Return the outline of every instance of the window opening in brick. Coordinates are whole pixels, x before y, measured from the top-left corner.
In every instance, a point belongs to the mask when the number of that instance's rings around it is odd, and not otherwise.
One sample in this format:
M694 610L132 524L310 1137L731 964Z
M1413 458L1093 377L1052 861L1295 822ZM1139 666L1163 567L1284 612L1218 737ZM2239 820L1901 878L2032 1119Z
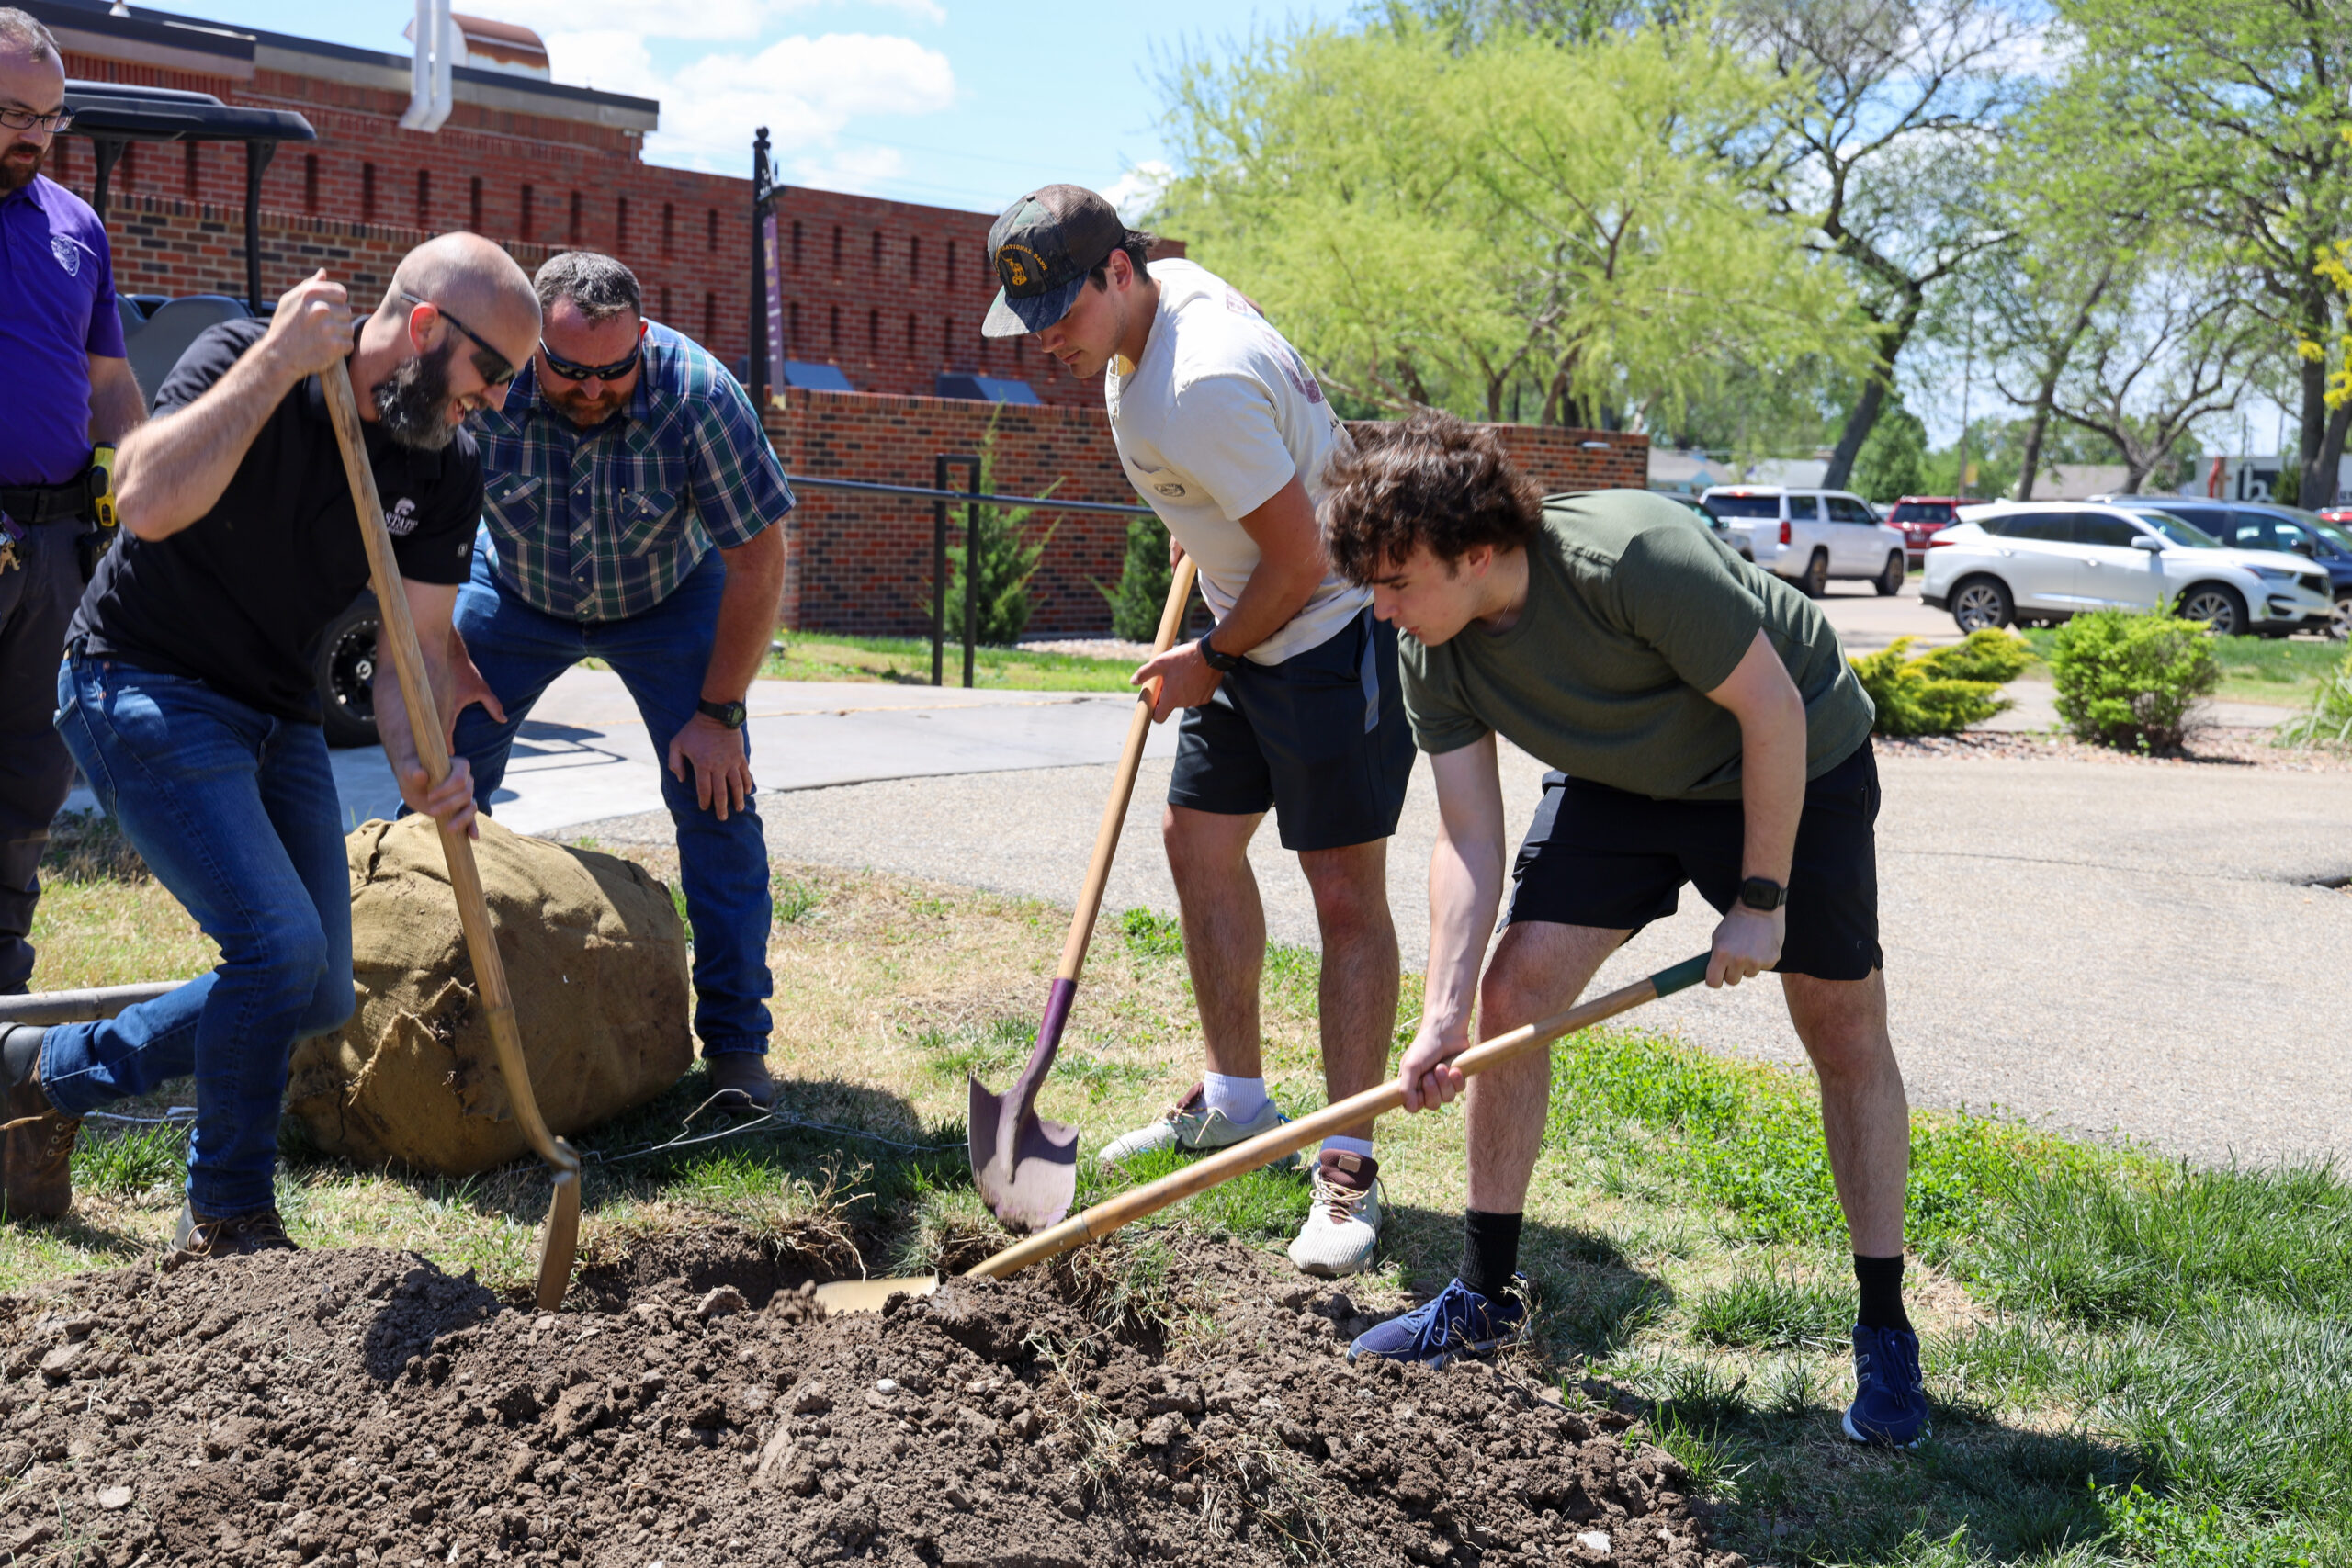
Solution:
M919 236L910 236L909 242L909 278L910 282L919 282L921 274L921 240Z
M517 236L526 242L532 237L535 199L534 186L525 183L521 187L520 197L520 219Z
M581 242L583 230L583 216L584 209L582 194L576 189L570 193L568 232L569 243L576 244Z
M469 230L479 233L483 227L483 182L480 176L472 176L469 181Z
M303 197L304 209L307 213L315 214L320 210L320 162L317 154L305 154L304 161Z
M879 310L870 310L868 322L868 350L869 363L879 357Z
M832 230L831 254L831 265L834 272L838 274L842 265L843 230L837 224Z
M703 342L706 348L715 344L717 333L717 293L707 289L705 297Z
M661 319L665 322L672 318L673 289L671 285L665 283L660 287L660 306Z
M914 360L917 355L918 318L911 313L906 318L906 355L909 360Z
M718 250L719 217L718 210L714 208L707 210L707 251L714 254Z
M787 304L788 341L793 348L797 349L801 346L802 340L799 302L796 300Z
M117 177L124 190L128 192L135 183L138 142L130 142L125 145L121 157L117 166Z
M377 167L371 163L365 163L363 166L361 209L363 221L373 222L377 216Z
M431 228L431 178L429 170L419 168L416 178L416 227L422 230Z
M794 272L801 271L803 263L803 222L796 219L792 223L791 263Z
M884 266L885 241L881 231L874 231L871 237L871 268L877 276Z
M199 144L194 141L185 142L185 193L187 199L193 201L198 197L200 175L199 157Z
M955 321L953 316L942 318L941 328L941 346L940 356L943 363L951 362L954 355L954 334Z
M841 310L837 304L830 309L830 347L834 357L838 359L841 348Z
M628 202L626 197L616 197L615 240L614 250L617 253L626 247L628 243Z
M674 208L673 203L665 202L662 207L661 249L665 257L673 254L674 251Z
M951 288L956 268L956 242L951 240L946 243L944 272L944 279Z

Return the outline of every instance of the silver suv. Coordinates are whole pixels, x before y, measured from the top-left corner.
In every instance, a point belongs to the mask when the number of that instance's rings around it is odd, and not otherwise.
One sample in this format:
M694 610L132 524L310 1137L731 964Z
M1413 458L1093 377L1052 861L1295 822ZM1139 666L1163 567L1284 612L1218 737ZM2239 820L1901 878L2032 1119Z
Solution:
M1869 581L1883 597L1900 593L1906 573L1905 538L1900 530L1883 524L1868 502L1847 491L1743 485L1713 487L1702 497L1704 508L1746 539L1751 559L1815 598L1824 594L1831 580Z

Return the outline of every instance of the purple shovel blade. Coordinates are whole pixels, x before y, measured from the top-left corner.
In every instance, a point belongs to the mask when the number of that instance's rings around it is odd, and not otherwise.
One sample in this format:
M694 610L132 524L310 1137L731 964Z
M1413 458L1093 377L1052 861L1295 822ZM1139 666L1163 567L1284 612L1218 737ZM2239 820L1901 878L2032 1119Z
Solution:
M1037 1093L1055 1059L1076 991L1074 980L1055 979L1031 1058L1011 1089L1001 1098L990 1092L975 1076L969 1079L968 1148L976 1184L989 1210L1007 1226L1024 1233L1049 1227L1066 1215L1075 1196L1078 1129L1037 1117L1035 1107Z

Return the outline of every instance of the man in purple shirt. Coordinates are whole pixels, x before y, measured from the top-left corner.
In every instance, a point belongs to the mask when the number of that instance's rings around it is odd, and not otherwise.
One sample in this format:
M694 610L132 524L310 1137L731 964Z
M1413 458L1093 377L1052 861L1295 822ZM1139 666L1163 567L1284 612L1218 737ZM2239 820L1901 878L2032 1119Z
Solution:
M40 172L53 138L66 127L62 60L48 30L20 9L0 7L0 364L8 367L0 379L0 995L26 991L36 956L27 939L39 893L37 871L52 818L71 788L73 762L52 726L56 673L66 627L84 588L81 539L94 528L91 484L93 446L110 446L145 420L144 402L125 355L105 230L88 205Z

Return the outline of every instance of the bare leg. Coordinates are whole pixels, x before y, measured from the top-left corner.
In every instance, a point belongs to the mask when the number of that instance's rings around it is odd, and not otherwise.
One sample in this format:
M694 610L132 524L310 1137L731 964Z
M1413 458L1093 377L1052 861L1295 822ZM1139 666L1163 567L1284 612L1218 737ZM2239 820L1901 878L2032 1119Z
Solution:
M1395 1032L1399 987L1399 952L1385 884L1385 839L1340 849L1300 852L1299 860L1314 896L1322 943L1317 1008L1328 1104L1376 1086L1385 1075L1388 1051ZM1370 1139L1374 1124L1369 1120L1342 1129L1343 1134Z
M1867 1257L1894 1257L1904 1250L1904 1214L1908 1154L1907 1102L1901 1073L1891 1046L1883 974L1875 971L1860 981L1828 981L1793 974L1781 976L1792 1023L1815 1066L1820 1084L1824 1130L1831 1169L1855 1253Z
M1548 1050L1487 1069L1467 1083L1468 1209L1507 1214L1522 1213L1548 1108L1551 1064ZM1482 981L1475 1037L1484 1041L1566 1009L1582 992L1602 963L1624 941L1626 931L1530 921L1510 925Z
M1261 1077L1260 989L1265 946L1263 903L1246 852L1263 815L1225 815L1170 806L1163 818L1163 838L1177 894L1186 957L1202 1021L1209 1071L1244 1077Z

